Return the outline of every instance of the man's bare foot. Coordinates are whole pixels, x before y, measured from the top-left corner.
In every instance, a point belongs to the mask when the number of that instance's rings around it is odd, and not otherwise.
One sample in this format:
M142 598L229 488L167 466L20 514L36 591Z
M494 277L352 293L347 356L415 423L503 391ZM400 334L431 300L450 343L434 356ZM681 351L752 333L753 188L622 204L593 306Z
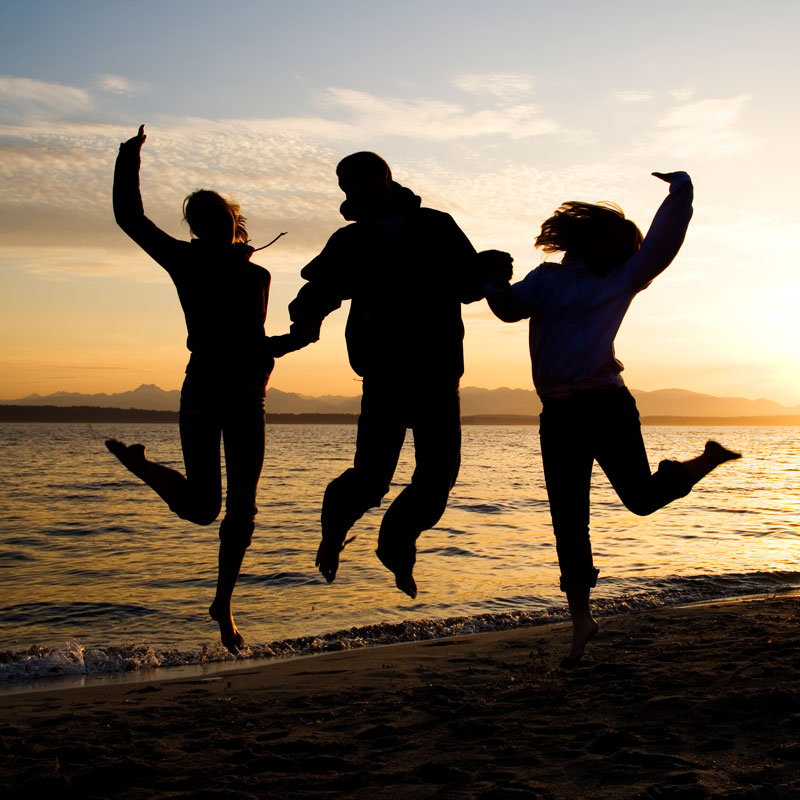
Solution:
M226 649L234 655L239 655L246 647L243 637L238 630L235 624L232 613L229 608L225 610L218 608L217 601L214 601L209 609L209 615L219 624L221 642Z
M116 439L109 439L104 442L107 448L126 468L135 473L146 461L144 444L135 444L128 446Z
M397 564L393 562L387 551L382 551L379 547L375 552L382 564L395 575L395 579L396 587L413 599L416 598L418 591L417 586L411 571L401 571Z
M562 661L560 667L567 669L576 666L580 661L582 657L586 646L597 634L599 630L599 626L594 619L590 618L587 620L576 625L573 621L573 636L571 646L568 655Z
M412 574L404 575L395 575L395 582L398 589L399 589L413 599L415 599L418 593L417 586Z
M711 461L715 467L727 461L741 458L741 454L726 448L715 441L710 440L706 442L703 455Z
M334 582L339 564L339 557L340 549L335 548L323 541L321 541L316 555L315 564L320 572L328 583Z

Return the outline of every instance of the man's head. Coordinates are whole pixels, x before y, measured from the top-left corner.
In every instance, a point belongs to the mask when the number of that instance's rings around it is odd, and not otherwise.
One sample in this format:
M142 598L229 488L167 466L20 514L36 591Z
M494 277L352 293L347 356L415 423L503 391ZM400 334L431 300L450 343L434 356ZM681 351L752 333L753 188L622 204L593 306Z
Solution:
M377 154L366 151L361 151L350 155L341 160L336 169L339 185L342 190L346 195L348 200L362 206L370 206L377 207L387 203L391 196L391 188L392 174L388 164Z

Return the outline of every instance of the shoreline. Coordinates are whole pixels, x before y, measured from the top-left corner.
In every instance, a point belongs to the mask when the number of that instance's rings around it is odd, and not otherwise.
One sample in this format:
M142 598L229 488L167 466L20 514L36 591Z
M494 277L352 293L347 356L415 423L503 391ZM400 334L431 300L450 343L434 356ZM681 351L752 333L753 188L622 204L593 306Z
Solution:
M546 628L569 622L568 608L564 605L539 609L487 612L469 616L407 618L396 622L373 623L284 639L262 644L251 642L246 655L234 657L217 643L210 651L205 644L199 651L161 649L150 644L122 646L84 645L76 641L44 647L0 652L0 696L98 687L108 685L149 683L189 677L211 678L218 673L275 665L286 661L323 656L334 653L446 640L458 637ZM780 587L752 589L733 593L698 597L696 591L679 597L626 596L624 601L598 596L593 601L593 614L599 621L638 612L779 597L800 596L800 585L787 583Z
M461 797L622 798L759 798L800 796L800 601L795 593L729 598L602 617L600 631L579 667L566 672L557 666L569 640L569 622L322 654L318 657L235 664L223 673L2 695L0 786L11 792L74 796L81 794L126 798L219 796L254 797L422 798L438 796L449 787Z

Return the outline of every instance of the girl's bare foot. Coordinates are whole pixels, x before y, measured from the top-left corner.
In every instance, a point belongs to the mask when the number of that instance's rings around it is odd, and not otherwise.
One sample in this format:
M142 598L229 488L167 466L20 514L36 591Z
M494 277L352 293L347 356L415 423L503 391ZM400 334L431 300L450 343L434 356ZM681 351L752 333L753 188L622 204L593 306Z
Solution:
M235 624L230 607L224 610L218 606L217 601L214 601L209 609L209 615L219 624L221 642L226 649L234 655L239 655L246 646L243 637L238 630Z
M561 665L562 668L569 668L573 667L579 663L583 655L586 646L597 634L599 630L599 626L593 618L589 617L588 619L580 621L577 625L573 621L573 636L571 646L567 657L562 660Z
M116 456L121 463L132 472L136 473L146 461L144 444L135 444L128 446L124 443L115 439L109 439L105 441L106 447L112 454Z
M741 454L726 448L714 441L710 440L706 442L704 450L702 454L690 460L683 463L691 479L692 483L696 483L720 465L728 461L741 458Z
M715 441L709 440L706 443L703 455L711 461L715 467L727 461L741 458L741 454L726 448Z

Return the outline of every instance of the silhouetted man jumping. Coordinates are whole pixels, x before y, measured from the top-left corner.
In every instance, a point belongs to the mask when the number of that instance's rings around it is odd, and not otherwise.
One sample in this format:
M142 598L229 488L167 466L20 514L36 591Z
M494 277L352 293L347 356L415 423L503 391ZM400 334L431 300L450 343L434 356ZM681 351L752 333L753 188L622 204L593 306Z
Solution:
M334 232L324 248L300 273L307 281L289 307L293 334L301 344L318 340L322 319L348 298L352 301L345 332L350 365L364 379L354 464L326 487L321 515L322 537L315 563L328 582L334 581L347 532L368 508L379 506L389 487L408 428L413 431L416 463L411 482L390 505L382 520L376 553L383 564L394 573L397 587L413 598L418 592L412 573L418 536L440 520L460 468L460 412L458 388L463 369L461 304L483 298L484 262L449 214L421 207L421 198L392 180L391 169L381 157L371 152L358 152L343 159L337 167L338 184L347 197L339 210L352 223Z

